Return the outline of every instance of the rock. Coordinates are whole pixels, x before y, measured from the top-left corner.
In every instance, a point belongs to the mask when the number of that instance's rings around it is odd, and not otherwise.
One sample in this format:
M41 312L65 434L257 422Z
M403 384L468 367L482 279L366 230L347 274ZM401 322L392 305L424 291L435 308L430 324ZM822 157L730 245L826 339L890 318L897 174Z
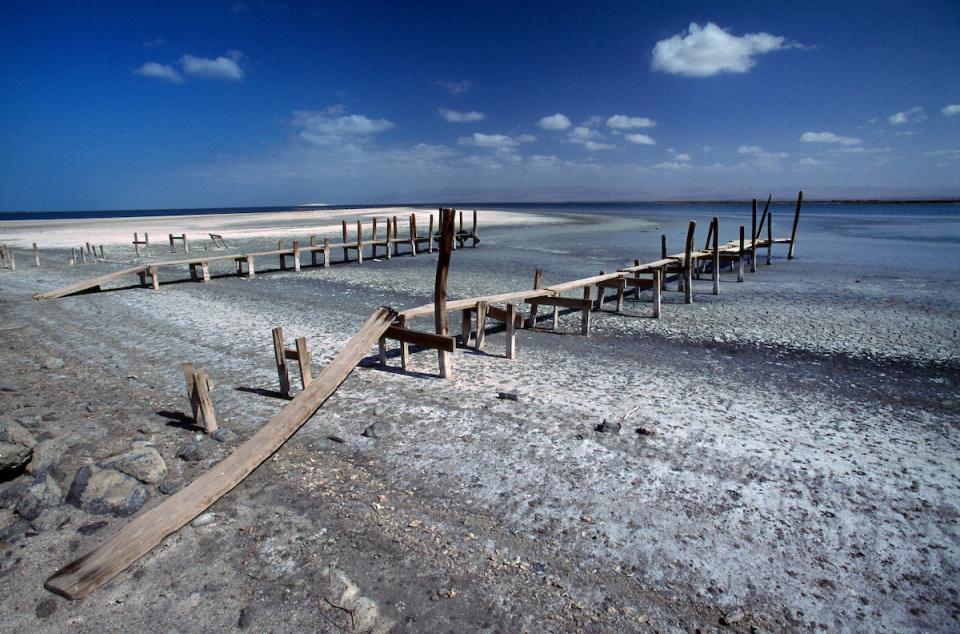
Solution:
M57 607L56 600L49 596L48 598L44 599L38 603L35 609L36 616L40 619L45 619L52 615L56 611Z
M64 448L59 442L47 440L37 443L33 448L32 457L30 461L26 466L25 471L29 474L39 474L47 471L57 463L63 455Z
M518 401L518 394L511 392L498 392L497 397L498 399L505 400Z
M41 366L46 369L51 370L55 370L63 368L65 364L63 360L59 358L50 355L46 355L41 358Z
M747 614L741 609L737 608L721 616L719 620L719 625L726 626L733 625L745 619Z
M0 383L0 392L16 393L22 390L21 386L11 383Z
M15 542L25 535L30 528L29 522L13 513L12 509L0 508L0 542Z
M158 487L159 492L163 494L168 495L175 493L183 487L183 483L180 481L163 481Z
M163 480L167 473L167 466L158 451L152 447L146 447L140 446L131 451L105 459L97 465L103 468L116 470L131 476L145 483L151 484Z
M0 418L0 477L8 477L18 472L28 464L32 456L32 452L36 442L32 435L18 423L5 419Z
M321 595L328 603L349 613L350 619L348 623L353 631L361 631L386 632L390 631L394 624L389 618L382 616L376 603L369 598L361 595L358 587L341 571L331 565L321 573L321 578L325 580Z
M124 517L134 513L150 498L147 489L135 478L111 469L103 469L93 466L84 466L77 471L67 497L68 502L88 513L97 514L111 514L117 517Z
M209 512L207 512L200 515L191 521L191 526L196 528L210 525L216 522L218 518L216 514Z
M368 426L362 433L363 436L376 439L386 439L391 437L395 434L396 428L394 424L386 421L378 421Z
M92 404L87 404L85 405L85 409L88 413L92 413L96 412L97 408Z
M195 439L193 440L189 440L182 444L175 455L181 459L188 462L196 462L202 460L206 457L206 449Z
M231 430L227 428L219 428L210 436L216 441L222 443L228 443L233 441L237 438L237 434Z
M15 510L24 519L32 521L38 518L44 510L58 506L63 498L62 491L54 479L48 473L41 473L19 484L18 489Z
M641 426L636 429L636 433L646 436L652 436L656 434L656 430L652 428L646 427Z
M603 433L619 433L621 430L621 424L615 421L611 422L604 419L601 424L600 424L595 427L595 431Z
M103 520L83 525L77 528L77 532L83 535L89 535L94 533L107 526L109 521Z

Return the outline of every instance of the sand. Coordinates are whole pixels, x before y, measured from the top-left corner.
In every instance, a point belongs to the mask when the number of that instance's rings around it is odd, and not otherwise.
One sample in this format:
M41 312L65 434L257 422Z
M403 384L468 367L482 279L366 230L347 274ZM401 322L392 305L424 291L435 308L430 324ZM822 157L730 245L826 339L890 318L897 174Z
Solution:
M725 627L733 631L951 631L958 616L958 421L960 290L949 265L960 223L953 219L886 219L869 223L823 215L803 219L796 261L786 261L783 248L742 285L726 272L716 297L707 278L697 282L694 305L668 291L661 320L650 319L649 295L627 302L624 315L597 313L590 338L578 337L579 314L562 316L559 334L521 331L516 362L503 360L503 333L489 333L485 353L457 352L452 381L437 380L435 353L414 353L412 373L402 375L393 349L388 372L377 369L373 355L277 455L213 508L211 524L186 528L86 601L68 603L42 590L43 578L127 521L87 514L67 504L48 510L3 554L0 609L11 628L41 630L199 627L259 631L335 630L350 624L331 579L348 578L375 609L368 626L416 631L689 631ZM214 267L211 284L169 283L158 293L136 288L36 303L31 294L130 263L132 250L121 243L135 226L123 219L123 230L98 220L103 236L118 234L113 263L67 268L64 250L44 255L50 266L0 272L1 362L17 391L0 393L5 415L31 421L31 431L65 447L57 477L65 492L78 465L127 449L138 439L155 445L171 469L167 481L188 482L281 408L268 331L280 324L289 338L306 336L319 368L375 307L384 304L405 308L430 300L434 256L405 257L292 273L265 273L252 280L227 276L230 266ZM481 213L481 245L454 252L449 288L459 297L530 287L534 267L543 267L548 285L658 256L661 231L677 250L687 218ZM156 225L236 236L238 250L258 250L314 232L339 232L339 215L325 211L250 218L155 219ZM222 423L241 437L231 445L205 440L206 460L188 464L174 455L193 434L176 416L186 408L179 362L204 366L218 384L213 394ZM88 227L43 231L21 225L0 231L10 241L74 244ZM360 435L373 422L392 423L395 433L380 440ZM732 238L745 215L721 217L722 239ZM603 420L621 422L619 435L594 431ZM66 361L60 370L42 367L50 353ZM109 524L90 535L76 530L99 520ZM500 391L516 392L518 401L497 399ZM152 505L165 495L151 486Z

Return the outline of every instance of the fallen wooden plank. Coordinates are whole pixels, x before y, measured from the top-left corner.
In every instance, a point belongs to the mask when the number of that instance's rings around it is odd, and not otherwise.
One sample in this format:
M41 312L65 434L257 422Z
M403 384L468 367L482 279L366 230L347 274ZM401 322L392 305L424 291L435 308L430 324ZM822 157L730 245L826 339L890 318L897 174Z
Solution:
M43 293L39 293L34 296L37 300L53 299L81 292L128 275L133 275L138 273L147 271L147 266L142 265L123 269L107 274L88 279L57 289Z
M58 570L44 583L47 589L69 599L82 598L106 583L160 543L165 538L181 528L232 489L275 452L305 423L348 376L397 316L394 310L383 306L373 314L314 381L239 448L189 485L152 509L140 515L96 548Z
M417 345L423 347L431 348L448 352L454 352L456 347L456 341L454 337L446 335L441 335L408 329L397 326L391 326L383 335L384 338L398 341L404 343Z

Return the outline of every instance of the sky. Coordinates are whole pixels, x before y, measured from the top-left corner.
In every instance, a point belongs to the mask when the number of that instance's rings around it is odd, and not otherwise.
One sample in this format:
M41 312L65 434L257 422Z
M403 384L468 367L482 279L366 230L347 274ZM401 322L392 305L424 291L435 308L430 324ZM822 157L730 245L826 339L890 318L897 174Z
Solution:
M808 198L960 197L960 2L944 2L626 2L387 2L82 2L2 1L0 11L0 210L120 209L416 202L712 199L794 194L801 188Z

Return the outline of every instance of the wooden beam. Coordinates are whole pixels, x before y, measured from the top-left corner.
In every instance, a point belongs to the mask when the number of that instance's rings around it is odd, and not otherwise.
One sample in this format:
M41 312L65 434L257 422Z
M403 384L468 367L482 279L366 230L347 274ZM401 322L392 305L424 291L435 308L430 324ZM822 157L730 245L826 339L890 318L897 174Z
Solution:
M486 302L480 301L477 305L476 337L475 339L474 350L479 352L483 350L484 343L487 312L488 306ZM462 211L461 213L461 221L462 219Z
M439 351L450 353L454 352L456 348L456 339L451 336L413 330L398 326L392 326L384 332L383 338L395 340L405 344L411 344L422 347L435 349Z
M312 375L311 364L312 358L307 346L305 337L300 337L295 340L296 351L298 366L300 371L302 388L306 389L312 381Z
M436 272L434 294L434 313L436 333L440 335L447 335L448 331L447 314L447 280L453 243L454 223L454 209L442 210L440 221L440 236L439 253ZM441 378L452 378L452 370L451 353L440 349L438 356Z
M587 299L581 299L565 297L542 297L534 300L526 299L526 303L568 308L580 310L590 308L593 304ZM584 287L589 290L590 287Z
M408 368L409 362L409 344L405 341L400 340L401 367L405 372ZM404 315L400 315L397 322L400 329L406 329L407 319Z
M284 397L289 397L290 393L289 378L289 374L286 361L286 352L284 347L282 327L276 327L272 329L272 338L278 375L279 385L279 392Z
M798 224L803 196L803 192L799 191L796 205L795 216L793 222L788 253L788 259L793 259L795 256L795 247Z
M152 509L140 515L97 547L55 572L44 584L47 589L69 599L85 597L120 573L135 561L189 522L232 489L275 452L302 426L346 378L397 315L390 308L381 308L374 313L312 384L269 421L245 443L203 475Z

